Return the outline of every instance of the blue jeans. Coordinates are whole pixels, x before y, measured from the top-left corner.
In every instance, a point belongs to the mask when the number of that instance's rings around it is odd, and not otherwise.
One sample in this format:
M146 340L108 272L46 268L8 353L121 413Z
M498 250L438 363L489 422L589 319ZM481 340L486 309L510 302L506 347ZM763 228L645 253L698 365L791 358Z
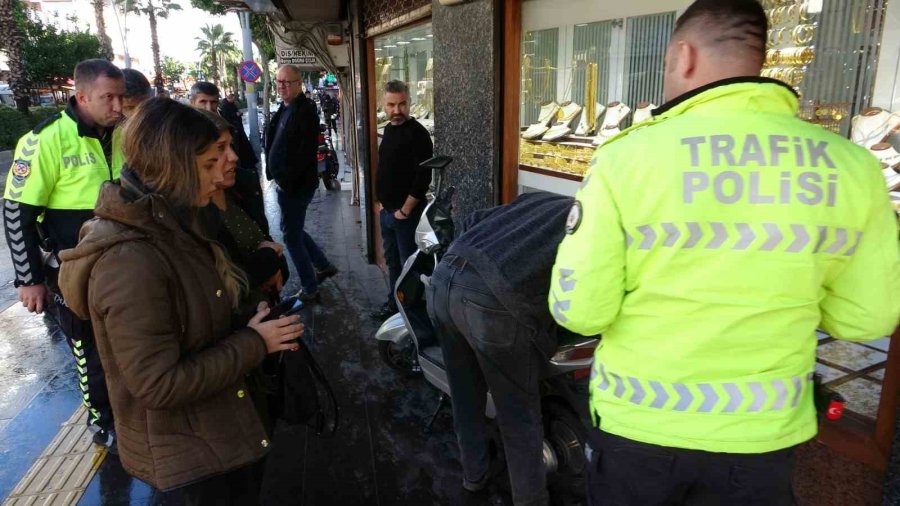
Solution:
M395 304L393 290L402 271L404 262L416 251L415 232L421 213L417 212L412 213L407 219L399 220L395 218L393 212L383 209L380 212L380 223L385 261L388 267L390 283L388 291L388 302L393 308Z
M285 244L300 278L300 282L304 293L312 294L317 292L316 270L323 270L328 267L330 263L320 248L304 229L307 210L315 194L317 187L311 187L292 193L286 193L280 188L276 188L277 198L281 213L280 228L282 232Z
M543 432L540 391L540 371L545 360L532 342L528 328L517 321L492 292L490 287L471 264L455 265L449 263L460 257L448 254L439 263L426 290L426 302L442 351L451 392L454 427L460 450L460 456L465 482L476 483L484 478L489 468L488 443L489 439L485 413L488 390L493 395L515 506L546 506L549 501L543 457Z

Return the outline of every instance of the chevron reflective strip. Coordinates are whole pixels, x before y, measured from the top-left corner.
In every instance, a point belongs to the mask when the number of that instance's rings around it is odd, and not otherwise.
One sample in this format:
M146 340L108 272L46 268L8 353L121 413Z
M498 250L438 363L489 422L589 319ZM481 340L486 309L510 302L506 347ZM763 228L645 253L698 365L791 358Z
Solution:
M91 407L88 406L89 412L89 419L88 423L89 425L93 425L97 423L100 419L101 418L99 412L95 409Z
M552 311L554 318L559 322L564 323L568 321L568 319L563 312L567 311L570 307L572 301L566 300L560 300L556 294L555 290L551 290L551 294L554 300Z
M684 222L664 222L659 224L646 224L625 229L626 248L647 251L657 248L692 249L698 247L709 250L755 251L789 253L813 252L835 255L853 256L862 237L862 232L845 228L814 225L764 223Z
M570 278L575 274L575 270L565 269L559 269L560 277L559 284L563 293L571 292L575 288L576 280Z
M24 240L24 234L21 223L21 211L19 202L7 200L4 204L4 224L13 262L13 266L18 280L24 283L30 283L33 279ZM15 180L12 185L15 186Z
M812 374L779 379L742 382L667 383L654 380L646 380L609 371L604 364L595 361L592 367L592 384L599 391L628 403L655 409L665 409L673 411L713 414L775 412L797 408L805 390L811 387Z

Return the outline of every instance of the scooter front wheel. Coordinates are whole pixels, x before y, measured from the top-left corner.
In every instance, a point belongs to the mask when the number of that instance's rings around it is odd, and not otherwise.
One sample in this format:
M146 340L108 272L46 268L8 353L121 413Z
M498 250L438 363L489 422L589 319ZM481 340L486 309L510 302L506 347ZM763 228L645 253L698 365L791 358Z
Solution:
M418 361L416 347L412 339L408 335L398 342L386 341L378 341L379 353L383 361L390 367L405 377L416 377L421 376L422 372Z

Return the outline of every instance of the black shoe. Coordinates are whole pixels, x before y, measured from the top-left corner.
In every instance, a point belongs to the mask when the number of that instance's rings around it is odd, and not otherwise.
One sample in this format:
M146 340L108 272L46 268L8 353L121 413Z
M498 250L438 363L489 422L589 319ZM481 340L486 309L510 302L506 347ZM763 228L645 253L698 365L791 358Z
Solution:
M335 275L339 272L335 266L331 264L324 269L316 272L316 278L317 284L321 283L325 280Z
M398 309L393 305L388 302L386 302L378 309L370 313L370 317L375 320L379 321L383 321L395 314L398 313Z
M317 303L321 303L321 295L318 291L312 294L301 292L298 295L299 300L306 304Z
M93 433L92 439L95 444L105 447L110 454L118 455L117 446L117 441L114 430L106 430L100 429Z

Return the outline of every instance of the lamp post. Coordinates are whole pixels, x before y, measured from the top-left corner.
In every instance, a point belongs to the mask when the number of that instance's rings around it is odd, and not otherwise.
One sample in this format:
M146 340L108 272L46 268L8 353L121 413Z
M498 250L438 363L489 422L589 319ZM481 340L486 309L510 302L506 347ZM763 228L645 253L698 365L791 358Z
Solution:
M260 141L259 120L257 105L257 96L254 83L247 83L245 97L246 95L247 107L248 123L250 130L250 140L254 150L258 156L261 151ZM252 47L252 38L250 24L250 11L244 10L237 11L242 30L243 46L243 56L245 61L249 61L253 60Z

